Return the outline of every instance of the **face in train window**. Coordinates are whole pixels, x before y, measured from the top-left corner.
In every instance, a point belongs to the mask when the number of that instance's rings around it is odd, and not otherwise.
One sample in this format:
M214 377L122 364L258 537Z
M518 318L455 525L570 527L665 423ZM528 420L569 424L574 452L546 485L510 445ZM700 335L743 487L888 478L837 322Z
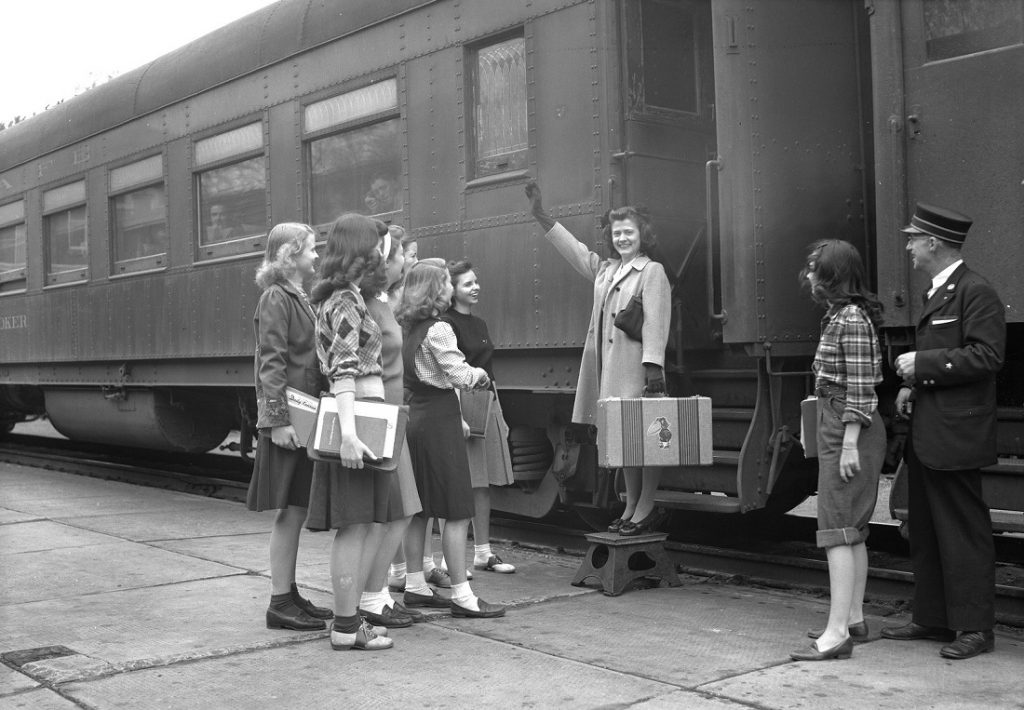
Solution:
M472 74L471 87L473 115L472 131L473 173L470 177L475 178L526 168L527 163L528 127L525 41L523 37L514 37L496 43L478 47L472 52L469 64Z
M402 210L404 206L404 187L401 180L401 159L399 151L400 119L394 118L310 141L309 152L312 221L316 224L327 224L345 212L356 212L371 215L379 215Z
M255 122L196 142L195 149L197 211L201 248L267 234L266 169L263 123ZM223 249L201 250L204 256L222 256Z
M199 176L199 207L203 215L201 244L214 244L266 233L266 180L264 160L261 156L203 172Z
M1024 39L1024 4L1019 0L925 0L923 5L927 61L935 61L1021 43Z
M167 252L166 208L166 197L163 183L113 197L113 212L112 210L115 260L120 261L160 255Z

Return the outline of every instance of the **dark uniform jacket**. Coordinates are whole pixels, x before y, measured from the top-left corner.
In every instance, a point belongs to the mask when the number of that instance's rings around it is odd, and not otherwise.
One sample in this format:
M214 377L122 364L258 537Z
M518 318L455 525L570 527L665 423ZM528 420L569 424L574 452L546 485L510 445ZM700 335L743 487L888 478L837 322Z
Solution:
M996 463L996 374L1003 365L1006 336L1004 307L997 293L985 279L961 264L927 302L916 329L915 383L912 431L914 452L927 468L939 470L964 470L980 468Z
M289 386L317 397L326 385L320 370L315 344L315 317L305 298L289 282L278 282L266 289L261 295L254 316L254 327L256 339L255 364L255 381L258 411L257 427L261 429L290 425L284 389Z

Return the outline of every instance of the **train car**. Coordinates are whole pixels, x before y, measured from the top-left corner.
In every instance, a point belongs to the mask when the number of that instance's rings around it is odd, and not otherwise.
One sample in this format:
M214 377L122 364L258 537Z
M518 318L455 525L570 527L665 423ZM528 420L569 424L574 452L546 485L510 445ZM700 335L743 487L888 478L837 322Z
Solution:
M888 361L911 347L924 277L911 271L899 231L917 200L949 205L976 217L965 257L996 285L1008 308L1009 348L1000 383L1000 464L986 471L985 487L999 530L1024 530L1024 385L1022 307L1024 138L1012 119L1024 109L1024 4L1019 0L530 0L346 0L283 0L0 134L0 421L7 425L44 412L70 438L176 450L205 451L239 427L244 450L251 442L254 274L269 226L285 220L308 221L323 231L338 213L357 210L405 226L418 236L421 254L472 260L485 288L480 310L496 343L495 375L509 424L516 484L493 490L493 508L537 519L565 507L599 520L618 502L613 476L597 467L591 432L570 423L592 287L563 264L529 217L522 186L536 176L553 215L600 252L598 220L610 207L642 201L655 217L675 303L667 372L673 393L710 395L713 403L714 464L667 469L656 501L669 508L734 513L785 511L814 491L816 463L804 457L797 438L800 400L811 390L810 366L821 316L796 281L808 243L823 237L847 238L866 255L888 315L882 336ZM895 384L891 371L880 392L888 414Z

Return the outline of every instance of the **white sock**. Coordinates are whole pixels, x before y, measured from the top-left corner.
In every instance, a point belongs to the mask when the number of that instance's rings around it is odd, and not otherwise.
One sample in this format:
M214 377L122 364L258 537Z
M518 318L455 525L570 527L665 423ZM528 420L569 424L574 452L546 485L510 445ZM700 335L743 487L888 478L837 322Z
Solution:
M442 571L447 572L448 572L449 568L448 564L445 557L442 554L441 562L439 566Z
M453 584L452 589L452 600L460 606L473 611L479 611L478 599L471 589L468 581L463 583Z
M391 564L389 567L389 576L395 578L404 578L407 573L407 564L403 562L398 564Z
M380 592L364 592L361 595L359 609L376 614L381 614L385 605L384 601L381 597Z
M408 572L406 579L406 592L410 592L423 595L431 595L433 590L426 584L424 572Z
M436 566L434 562L433 556L424 556L423 559L423 570L422 570L424 574L429 574Z
M489 543L481 545L474 545L474 564L486 564L492 554L493 554Z

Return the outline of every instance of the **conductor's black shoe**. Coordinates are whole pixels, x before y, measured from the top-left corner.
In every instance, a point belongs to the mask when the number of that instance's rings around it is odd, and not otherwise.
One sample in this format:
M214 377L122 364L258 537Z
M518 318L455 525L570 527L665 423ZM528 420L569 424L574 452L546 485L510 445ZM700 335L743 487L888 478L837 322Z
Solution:
M452 616L456 618L491 618L500 617L505 615L506 608L502 605L492 604L478 598L478 605L479 611L475 611L458 605L455 601L451 601L450 605Z
M881 630L881 637L896 640L934 640L948 643L954 641L956 635L954 631L944 628L923 626L913 622L897 627L886 627Z
M310 616L293 604L289 604L282 607L268 607L266 614L266 626L270 629L286 629L303 631L312 630L321 630L327 627L323 620L314 618Z
M296 584L292 582L291 589L291 595L293 603L300 609L308 615L317 619L333 619L334 615L333 610L329 608L316 606L309 600L301 596Z
M412 592L407 590L404 594L404 606L411 608L423 607L432 608L448 608L451 601L434 590L428 595Z
M994 651L994 634L992 630L984 631L962 631L956 641L941 648L940 655L945 658L956 660L961 660Z

